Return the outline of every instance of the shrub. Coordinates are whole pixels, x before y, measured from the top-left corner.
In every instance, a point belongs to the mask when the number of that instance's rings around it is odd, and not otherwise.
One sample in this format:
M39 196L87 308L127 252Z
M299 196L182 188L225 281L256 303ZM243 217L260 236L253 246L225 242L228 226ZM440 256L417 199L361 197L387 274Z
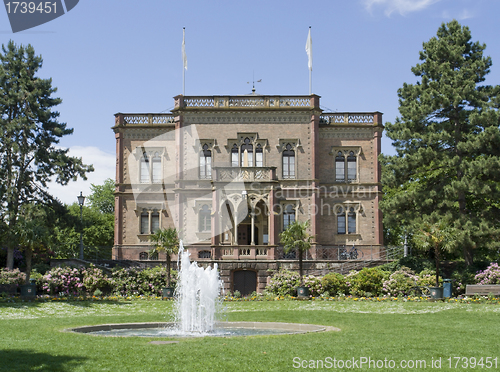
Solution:
M324 292L321 280L322 279L311 275L308 276L304 276L303 279L304 287L308 288L309 290L309 295L314 297L318 297L319 296Z
M364 268L358 272L353 271L346 276L346 282L349 288L350 294L354 296L363 296L365 297L378 296L382 294L383 281L388 277L389 273L378 268Z
M500 268L498 264L499 263L492 263L483 271L479 271L475 276L475 280L477 284L484 284L482 285L491 284L500 284Z
M42 281L42 290L47 294L58 294L62 293L66 295L82 295L84 291L84 286L82 282L83 276L81 272L77 268L63 267L58 267L52 269L43 276Z
M333 296L344 295L348 293L348 288L346 282L346 280L342 274L333 272L324 276L321 281L323 293L328 293L328 295Z
M282 269L281 268L278 272L273 275L269 284L266 288L266 292L278 296L296 296L296 289L300 284L300 278L298 273Z
M113 280L106 275L102 270L92 265L88 268L82 269L81 274L83 277L82 281L87 294L93 294L98 290L102 293L110 293L113 288Z
M18 269L17 268L12 270L4 269L0 269L0 285L7 285L14 284L21 285L25 284L26 276L26 274L22 272Z
M419 278L410 268L402 266L398 271L396 271L390 275L389 279L383 282L382 292L389 296L407 296L413 294L419 280Z
M436 285L436 271L431 269L424 269L426 270L421 271L418 276L419 278L416 285L420 286L435 287ZM441 276L440 278L439 276L439 285L442 286L443 281Z
M135 268L120 269L113 271L112 276L115 293L122 296L142 295L149 296L161 296L162 289L166 287L167 279L167 269L162 266L156 266L156 267L143 270ZM171 273L171 286L176 287L176 280L177 272L172 270Z

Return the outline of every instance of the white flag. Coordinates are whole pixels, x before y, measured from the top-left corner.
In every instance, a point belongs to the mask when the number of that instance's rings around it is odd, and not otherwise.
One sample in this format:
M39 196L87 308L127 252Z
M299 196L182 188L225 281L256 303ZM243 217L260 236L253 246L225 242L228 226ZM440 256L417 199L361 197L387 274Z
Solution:
M307 40L305 48L306 52L308 56L308 67L311 72L312 70L312 58L313 60L312 53L312 44L311 31L311 27L309 27L309 31Z
M185 49L185 28L183 28L183 35L182 48L182 52L183 66L186 71L187 69L187 59Z

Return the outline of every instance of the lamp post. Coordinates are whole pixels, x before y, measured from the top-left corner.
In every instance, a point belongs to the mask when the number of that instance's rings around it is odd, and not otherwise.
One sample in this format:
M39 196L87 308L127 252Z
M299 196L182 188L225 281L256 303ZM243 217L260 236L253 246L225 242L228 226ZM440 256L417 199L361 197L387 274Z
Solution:
M82 261L84 257L83 242L83 207L85 200L85 196L82 195L82 193L81 191L79 196L77 196L78 202L78 203L80 206L81 223L80 240L80 252L79 257Z

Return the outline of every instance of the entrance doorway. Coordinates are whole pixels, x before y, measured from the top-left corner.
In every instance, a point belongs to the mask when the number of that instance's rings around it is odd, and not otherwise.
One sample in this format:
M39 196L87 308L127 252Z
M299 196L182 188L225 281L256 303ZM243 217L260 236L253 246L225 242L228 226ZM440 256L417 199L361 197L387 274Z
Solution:
M241 293L242 297L248 295L257 290L257 274L255 271L245 270L238 270L233 273L233 291L237 290Z
M238 231L237 240L238 245L251 245L251 225L249 224L239 224L238 226L237 233ZM256 225L254 228L254 241L255 245L259 245L258 238L258 228Z

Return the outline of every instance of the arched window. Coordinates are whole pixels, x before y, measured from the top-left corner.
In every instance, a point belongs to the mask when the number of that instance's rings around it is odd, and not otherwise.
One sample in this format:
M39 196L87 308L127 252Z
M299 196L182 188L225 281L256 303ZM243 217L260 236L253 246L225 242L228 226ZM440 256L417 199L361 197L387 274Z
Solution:
M296 178L295 177L295 152L290 144L287 144L283 152L283 178L290 179Z
M208 205L204 204L200 210L199 211L199 230L200 232L204 232L211 231L211 211Z
M342 153L340 150L335 158L335 177L336 181L345 181L345 158Z
M238 146L235 144L234 144L231 150L231 161L232 167L238 167L239 165L238 159L238 155L239 151L238 150Z
M357 214L355 207L339 207L336 209L337 219L337 234L357 234L356 222Z
M244 142L241 146L241 163L240 161L241 166L244 166L253 167L253 146L250 140L247 136L247 138L245 138Z
M283 214L283 230L286 230L290 224L292 224L295 220L295 212L294 205L290 204L287 204L285 208Z
M349 181L356 180L356 156L355 156L353 151L350 151L349 155L347 158L347 180Z
M209 150L209 146L206 144L204 144L200 153L200 168L199 174L201 179L207 179L211 178L211 150Z
M150 181L149 159L149 158L146 152L144 152L142 158L141 156L140 165L140 182L143 183L149 183Z
M147 260L149 259L149 255L148 252L140 252L139 255L139 260Z
M263 167L263 149L261 144L257 144L255 151L255 155L256 157L255 162L255 166L258 167Z
M152 160L152 182L155 183L161 183L162 179L161 168L161 158L157 152L156 152Z

